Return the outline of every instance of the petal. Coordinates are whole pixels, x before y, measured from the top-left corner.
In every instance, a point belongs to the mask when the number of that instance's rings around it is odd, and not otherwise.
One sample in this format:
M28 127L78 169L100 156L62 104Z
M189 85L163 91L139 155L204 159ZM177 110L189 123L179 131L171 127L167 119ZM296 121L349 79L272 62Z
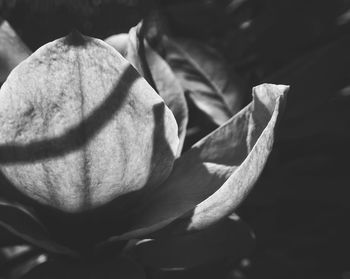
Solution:
M144 53L147 65L142 67L142 60L140 52L140 41L138 33L141 26L139 25L130 29L129 34L120 34L109 37L105 41L115 48L117 50L146 78L144 67L148 67L152 76L153 81L157 91L163 99L174 115L178 125L178 135L180 140L178 154L181 153L182 148L185 137L188 120L188 110L185 98L184 91L172 70L165 60L156 52L155 52L145 39L144 42Z
M16 67L19 63L28 57L31 53L29 49L23 42L12 28L9 23L5 20L2 21L0 17L0 85L5 81L8 75L12 69Z
M188 121L188 109L184 93L184 91L181 86L170 67L162 57L158 54L148 45L147 41L145 41L145 53L148 64L154 81L160 96L163 98L166 104L170 109L173 113L177 122L179 130L178 129L178 134L180 141L178 151L178 155L182 154L181 153L186 134L186 130Z
M13 235L21 239L30 244L48 251L60 254L75 254L71 250L65 247L59 245L53 242L50 238L48 233L40 222L27 210L23 207L19 205L10 203L4 200L0 200L0 229Z
M160 229L186 213L186 218L177 224L178 230L201 229L210 225L231 214L243 200L256 182L265 164L273 144L275 126L285 99L284 95L288 88L287 86L266 84L253 88L253 102L219 128L196 144L192 148L176 161L172 173L159 189L144 199L144 205L137 209L131 214L130 221L134 229L123 235L115 237L115 239L129 238L142 236Z
M134 191L136 199L139 191L153 189L166 178L171 170L178 146L177 125L173 115L155 91L149 85L117 51L100 40L73 33L68 36L45 45L14 69L0 90L0 168L6 176L20 191L39 202L67 212L76 213L103 205Z

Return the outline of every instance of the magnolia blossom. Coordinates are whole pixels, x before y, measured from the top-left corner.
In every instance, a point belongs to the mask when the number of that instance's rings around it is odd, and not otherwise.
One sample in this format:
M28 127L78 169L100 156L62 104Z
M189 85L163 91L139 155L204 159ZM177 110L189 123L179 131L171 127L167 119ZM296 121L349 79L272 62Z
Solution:
M232 214L247 195L261 174L273 145L275 128L285 99L286 86L266 84L253 88L253 101L221 126L181 155L186 123L183 119L177 97L156 92L141 75L142 71L132 58L126 59L111 46L100 40L73 33L68 36L45 45L19 64L10 74L0 91L0 169L4 176L1 184L0 227L4 232L48 253L69 258L87 257L96 251L132 239L161 238L209 229ZM128 58L133 53L129 51L123 54ZM125 265L120 263L120 270L126 269ZM165 64L163 71L170 71Z

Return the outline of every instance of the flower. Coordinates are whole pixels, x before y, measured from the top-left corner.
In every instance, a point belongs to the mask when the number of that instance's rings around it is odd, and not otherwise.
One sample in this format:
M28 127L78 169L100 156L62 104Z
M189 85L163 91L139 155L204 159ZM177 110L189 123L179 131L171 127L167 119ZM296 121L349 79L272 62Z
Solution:
M3 198L0 204L0 227L6 235L12 235L51 254L74 258L93 254L100 249L132 239L156 238L196 232L211 228L233 213L259 178L273 145L274 130L284 103L287 86L266 84L253 88L253 101L233 117L180 156L186 124L182 117L184 110L179 109L179 99L157 93L115 49L100 40L80 35L76 32L42 47L21 63L12 71L0 90L0 169L4 175L1 194Z

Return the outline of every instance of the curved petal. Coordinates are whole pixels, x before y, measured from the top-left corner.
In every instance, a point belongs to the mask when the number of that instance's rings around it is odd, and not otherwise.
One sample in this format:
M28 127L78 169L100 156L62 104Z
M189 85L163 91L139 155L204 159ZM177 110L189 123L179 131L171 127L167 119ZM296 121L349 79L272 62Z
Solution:
M180 156L185 139L188 121L188 109L184 93L184 91L181 86L170 67L162 57L158 54L148 45L147 41L145 41L145 53L148 64L154 81L160 96L163 98L166 104L170 109L173 113L177 122L178 126L178 135L180 141L178 151L178 155Z
M60 254L69 254L74 255L74 252L67 248L59 245L52 241L48 233L40 222L26 209L19 205L13 204L3 200L0 200L0 228L21 239L28 243L41 248L48 251Z
M14 69L0 90L0 169L11 182L26 195L39 202L63 211L73 213L81 212L104 205L131 192L135 193L158 186L169 174L172 168L178 146L177 125L173 115L155 91L149 85L117 51L102 41L76 33L45 45Z
M114 239L132 238L142 236L160 229L186 213L188 218L177 224L178 230L197 229L206 227L231 214L242 201L256 182L266 162L273 145L275 125L280 115L280 111L285 100L284 95L288 88L287 86L266 84L253 88L253 102L223 125L195 145L175 162L174 168L171 174L161 187L145 200L144 204L129 216L134 229L123 235L115 237Z
M31 52L27 46L23 42L12 28L9 23L5 20L2 21L0 17L0 85L5 81L8 75L11 71L14 68L31 54Z
M164 59L148 44L147 40L144 40L144 55L154 83L157 91L163 99L174 115L178 125L178 134L180 141L178 150L178 154L180 156L185 137L188 120L188 109L183 89L181 85L170 67ZM129 34L120 34L109 37L105 41L117 50L137 69L139 73L145 77L144 68L143 70L140 54L139 38L138 33L141 25L139 25L130 29Z

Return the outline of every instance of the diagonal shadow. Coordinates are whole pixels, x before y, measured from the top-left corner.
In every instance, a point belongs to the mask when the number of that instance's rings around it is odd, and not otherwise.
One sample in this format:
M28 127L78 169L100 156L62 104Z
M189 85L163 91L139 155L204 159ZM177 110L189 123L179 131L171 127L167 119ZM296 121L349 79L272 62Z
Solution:
M0 145L0 163L17 163L34 162L40 160L61 156L78 149L88 143L109 121L123 104L128 94L129 88L139 77L135 69L130 64L121 75L116 85L104 102L91 113L88 117L83 120L76 126L69 129L66 133L59 137L37 141L27 144L6 144Z

